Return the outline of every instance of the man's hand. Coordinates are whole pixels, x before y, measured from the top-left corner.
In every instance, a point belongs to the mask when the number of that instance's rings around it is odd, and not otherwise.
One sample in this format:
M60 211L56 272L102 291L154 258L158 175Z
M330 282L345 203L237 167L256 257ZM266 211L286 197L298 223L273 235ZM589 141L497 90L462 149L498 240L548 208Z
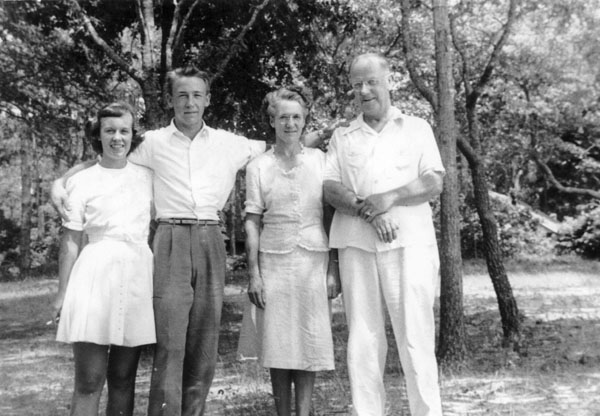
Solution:
M67 180L73 175L98 163L98 159L95 160L91 160L77 164L68 170L62 177L55 180L52 185L51 190L51 203L55 209L63 219L68 220L68 215L67 213L71 208L68 201L68 195L65 186Z
M261 276L257 276L255 277L251 277L249 284L248 291L248 295L252 303L259 308L264 309L266 303L266 299L264 289L264 284Z
M394 201L395 195L391 192L382 192L384 193L373 194L366 198L362 202L362 206L359 210L359 216L366 221L370 222L377 216L386 212L394 206L395 200Z
M51 191L51 201L52 205L58 213L64 220L68 219L68 212L71 208L69 204L67 192L65 188L63 178L60 178L55 180L52 184Z
M378 215L371 220L370 223L375 229L377 233L378 237L382 242L389 243L397 238L397 231L399 227L389 213L385 212Z

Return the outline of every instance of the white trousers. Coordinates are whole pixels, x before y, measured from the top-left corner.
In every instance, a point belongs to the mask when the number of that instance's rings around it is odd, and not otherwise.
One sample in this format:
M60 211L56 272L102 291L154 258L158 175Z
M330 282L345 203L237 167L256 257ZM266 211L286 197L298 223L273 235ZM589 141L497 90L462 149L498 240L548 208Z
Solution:
M353 404L353 416L385 416L385 390L383 380L387 350L384 303L388 309L406 382L411 416L442 416L437 365L435 354L435 326L433 309L439 266L437 245L405 247L388 251L375 253L351 247L339 250L340 268L344 305L349 329L348 352L347 358Z

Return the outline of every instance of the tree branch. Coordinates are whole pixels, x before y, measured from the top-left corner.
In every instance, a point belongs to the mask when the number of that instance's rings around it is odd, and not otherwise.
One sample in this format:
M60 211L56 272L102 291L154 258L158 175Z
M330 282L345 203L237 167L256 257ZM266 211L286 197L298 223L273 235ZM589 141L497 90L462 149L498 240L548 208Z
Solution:
M252 27L254 25L259 14L268 4L272 0L264 0L261 4L256 7L249 21L231 44L231 46L227 55L223 61L219 65L211 80L211 82L220 77L224 71L229 62L241 47L244 38L247 33Z
M453 15L450 19L450 32L453 44L461 59L461 64L463 76L462 75L463 84L465 91L465 95L468 96L471 94L472 90L471 86L468 80L472 77L470 71L468 64L468 60L465 49L463 47L458 38L458 35L456 31L455 18Z
M120 56L100 37L88 16L76 0L73 0L71 3L76 11L82 19L85 27L95 44L107 54L109 58L119 66L123 70L136 81L141 84L143 81L142 75L135 70L133 66L128 63Z
M508 9L506 22L497 41L493 47L492 52L490 56L483 72L477 83L471 92L467 97L467 105L474 106L482 92L485 86L489 81L497 63L500 52L507 40L514 23L516 6L518 0L509 0L509 9Z
M430 103L434 110L434 112L437 112L438 104L438 100L434 91L428 87L421 76L419 76L416 66L414 55L414 47L411 41L410 18L410 0L400 0L401 10L401 28L398 29L403 31L402 41L403 39L403 51L405 56L407 69L412 82L423 97Z
M548 165L540 159L536 152L530 152L533 159L540 168L544 174L547 180L559 191L564 193L580 195L588 196L600 200L600 192L589 189L574 187L565 186L559 182L556 178Z
M201 0L195 0L193 4L189 8L185 16L181 19L182 10L184 3L182 2L176 3L173 19L166 47L167 64L167 68L171 69L173 65L173 56L178 57L183 41L183 34L195 9L201 2Z
M481 160L477 153L468 141L463 137L457 134L457 146L461 152L465 157L471 168L479 166Z
M154 35L153 31L154 27L154 15L153 0L137 0L136 2L138 14L138 18L141 24L140 32L141 34L141 46L143 67L147 69L155 69L154 54Z

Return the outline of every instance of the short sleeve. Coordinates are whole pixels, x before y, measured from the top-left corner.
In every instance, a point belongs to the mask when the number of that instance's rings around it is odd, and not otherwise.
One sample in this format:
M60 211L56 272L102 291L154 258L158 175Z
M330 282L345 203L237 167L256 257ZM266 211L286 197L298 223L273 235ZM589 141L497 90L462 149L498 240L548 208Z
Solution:
M253 162L248 165L246 172L246 190L245 213L262 214L265 209L265 204L260 187L260 167L258 163Z
M82 231L85 218L85 188L79 180L81 176L76 174L67 181L66 190L69 196L68 199L69 205L71 209L67 211L68 218L63 221L63 226L66 228L77 231Z
M335 130L332 138L329 144L326 156L324 180L329 180L338 182L342 182L341 175L338 147L339 141L341 138L340 129Z
M434 171L445 175L445 171L437 144L431 127L425 120L419 119L420 127L419 125L420 135L423 140L423 151L419 163L419 175L423 175L424 173Z
M236 171L246 166L250 161L264 152L266 148L266 143L262 141L250 140L243 136L239 136L232 133L221 131L223 130L215 130L223 135L221 144L225 146L225 155L233 161Z
M128 155L128 160L134 164L146 167L151 169L152 151L152 136L146 133L142 142L138 146L135 150Z
M250 160L254 159L256 157L265 152L266 148L266 142L262 141L254 140L248 140L248 144L250 149Z

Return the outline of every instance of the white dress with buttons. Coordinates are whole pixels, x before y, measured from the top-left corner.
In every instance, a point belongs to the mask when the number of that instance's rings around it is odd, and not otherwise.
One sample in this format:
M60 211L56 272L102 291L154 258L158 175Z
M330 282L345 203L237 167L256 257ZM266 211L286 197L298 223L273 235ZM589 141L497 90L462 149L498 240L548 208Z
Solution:
M152 301L152 254L147 243L152 197L152 178L150 170L128 163L124 169L108 169L97 165L76 174L66 183L72 210L64 226L69 229L83 231L89 240L78 257L71 273L61 313L56 340L64 342L88 342L103 345L138 346L156 342Z
M238 354L242 359L257 356L263 367L312 371L330 370L334 368L333 345L326 285L326 276L328 260L328 244L322 221L323 181L325 155L319 150L306 148L301 152L299 165L288 171L283 170L277 162L272 149L252 161L247 168L246 179L246 212L262 215L262 227L259 244L259 263L265 289L266 305L263 311L250 306L245 313ZM257 334L253 335L252 328L256 328Z

